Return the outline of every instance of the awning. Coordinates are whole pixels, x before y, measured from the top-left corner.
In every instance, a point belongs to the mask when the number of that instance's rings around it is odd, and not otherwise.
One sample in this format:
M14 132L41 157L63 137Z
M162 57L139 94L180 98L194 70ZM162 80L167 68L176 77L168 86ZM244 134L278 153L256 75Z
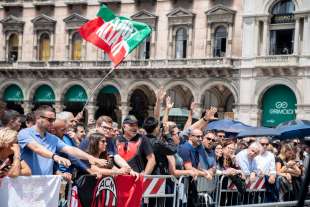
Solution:
M85 89L79 85L74 85L66 92L65 97L65 102L86 102L87 100L87 95Z
M23 93L20 87L14 84L15 85L10 85L10 86L6 88L3 96L3 100L7 102L18 102L23 101L24 97L23 98Z
M45 102L48 103L54 103L55 101L55 95L53 90L50 86L46 85L41 85L36 91L34 97L34 102L39 103Z
M118 89L111 85L107 85L109 86L105 86L105 87L101 89L100 93L109 94L118 94L119 93Z

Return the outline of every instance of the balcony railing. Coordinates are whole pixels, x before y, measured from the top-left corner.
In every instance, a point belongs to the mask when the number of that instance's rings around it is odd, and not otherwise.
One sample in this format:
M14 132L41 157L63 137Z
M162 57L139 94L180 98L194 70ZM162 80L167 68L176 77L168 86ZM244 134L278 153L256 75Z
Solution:
M1 6L6 7L23 7L23 4L24 0L5 0L1 2Z
M51 6L55 5L55 1L57 0L33 0L33 5L38 6Z
M68 5L72 5L83 4L88 4L88 1L86 0L65 0L64 3Z
M242 66L245 67L278 67L289 66L287 67L294 66L298 66L299 64L299 56L291 55L275 55L273 56L264 56L247 59L243 59L242 62Z
M239 59L221 58L211 58L209 59L177 59L143 60L132 60L124 61L118 66L122 69L133 68L150 69L173 68L234 68L235 65L239 64ZM46 62L40 61L20 61L12 63L4 61L0 62L0 69L43 69L41 68L50 69L75 69L75 68L88 70L86 69L107 68L105 69L111 68L112 65L110 61L50 61Z

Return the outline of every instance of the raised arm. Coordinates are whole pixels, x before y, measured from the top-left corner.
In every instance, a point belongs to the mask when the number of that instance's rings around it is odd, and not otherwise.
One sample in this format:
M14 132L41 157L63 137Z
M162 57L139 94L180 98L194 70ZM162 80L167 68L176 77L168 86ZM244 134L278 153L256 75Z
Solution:
M192 102L190 108L187 121L186 122L183 129L184 130L188 128L192 125L192 120L193 114L196 108L196 103L194 102Z
M156 94L156 101L154 109L154 117L158 120L160 120L160 115L161 105L164 98L166 94L166 92L163 87L160 87Z

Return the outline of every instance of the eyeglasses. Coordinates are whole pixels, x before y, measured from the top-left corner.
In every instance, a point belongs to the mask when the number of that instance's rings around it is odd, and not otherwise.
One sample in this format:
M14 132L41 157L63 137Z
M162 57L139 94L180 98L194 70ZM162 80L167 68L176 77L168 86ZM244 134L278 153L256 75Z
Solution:
M203 137L209 141L215 142L215 139L214 139L210 137Z
M108 141L105 140L100 140L101 143L104 144Z
M192 135L194 134L190 135L193 136L199 139L202 139L204 137L201 135Z
M100 128L110 131L114 129L111 127L104 126L100 126Z
M217 135L217 137L222 138L226 137L223 135Z
M270 144L268 143L259 143L263 146L268 146Z
M42 116L39 117L46 119L48 122L52 123L57 119L48 117Z

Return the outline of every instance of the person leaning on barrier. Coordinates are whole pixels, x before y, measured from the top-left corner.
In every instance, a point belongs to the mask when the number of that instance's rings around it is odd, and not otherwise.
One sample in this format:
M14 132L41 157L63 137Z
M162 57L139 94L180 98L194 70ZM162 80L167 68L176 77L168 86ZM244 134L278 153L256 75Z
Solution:
M160 138L160 133L159 128L160 130L159 122L153 117L147 117L144 122L143 126L146 132L146 136L149 140L154 152L156 163L152 174L159 175L165 175L169 174L168 169L168 161L166 157L168 155L174 155L177 151L177 146L173 141L170 134L164 134Z
M41 105L35 112L36 119L36 123L33 127L24 129L19 132L18 137L18 141L21 148L21 156L27 163L30 167L34 175L51 175L53 172L53 163L54 161L67 167L71 165L70 161L54 153L57 152L64 152L80 159L90 160L88 161L93 164L106 165L107 161L96 158L86 153L75 147L70 146L66 145L63 141L59 139L54 135L47 132L52 126L52 124L55 120L55 113L52 107L45 105Z
M11 129L7 128L4 128L0 129L0 178L4 176L14 177L22 175L25 176L29 176L31 175L31 171L29 167L25 161L21 160L20 155L20 151L19 147L17 143L17 132Z
M257 164L256 160L254 158L260 153L261 147L260 143L258 142L252 142L248 148L243 150L236 155L236 162L237 164L241 169L245 176L249 177L250 178L250 182L254 182L256 179L259 173L258 171Z
M114 162L113 157L107 155L107 139L103 134L99 133L91 133L88 138L89 140L89 145L87 151L88 153L97 158L104 159L108 160L108 164L103 168L102 166L94 164L91 165L91 169L100 173L101 175L106 176L110 176L128 174L131 172L131 168L129 166L127 167L117 168L114 164Z
M266 193L265 202L274 202L278 201L279 194L275 184L276 178L275 156L272 152L268 151L269 143L269 139L266 137L260 137L259 141L262 147L261 153L255 158L256 160L259 172L259 176L261 176L265 178Z
M276 169L278 177L277 181L277 185L279 186L280 193L279 191L279 197L280 201L292 200L297 199L298 193L300 191L301 181L301 175L302 171L299 167L299 160L296 159L296 155L297 151L296 147L291 143L287 143L282 145L281 150L279 155L276 159Z
M107 143L107 154L111 157L113 157L115 163L120 167L130 167L128 163L118 154L116 147L115 141L116 139L113 127L113 121L111 117L107 116L100 116L96 121L95 127L90 134L96 132L103 134L105 136ZM79 148L85 151L88 149L89 141L90 140L86 137L80 144ZM132 175L137 176L137 171L136 173L133 169L131 172Z
M128 115L123 122L123 134L117 137L115 142L117 151L120 156L125 160L126 160L130 167L136 172L142 173L148 175L152 173L156 164L155 156L153 150L149 141L145 136L138 134L138 121L134 115Z

